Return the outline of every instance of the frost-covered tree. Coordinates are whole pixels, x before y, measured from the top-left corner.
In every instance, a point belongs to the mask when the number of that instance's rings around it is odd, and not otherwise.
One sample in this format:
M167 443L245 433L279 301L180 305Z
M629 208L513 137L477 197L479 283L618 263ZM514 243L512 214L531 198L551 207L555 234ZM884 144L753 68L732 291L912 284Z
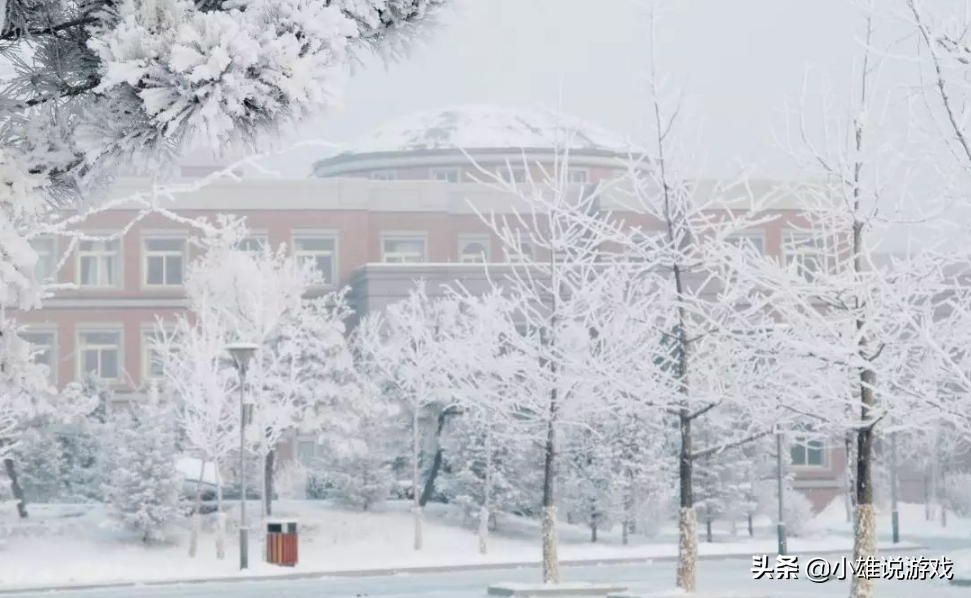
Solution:
M600 426L592 426L584 428L572 428L564 435L563 450L563 462L560 476L562 487L560 494L561 502L573 520L583 522L590 530L590 542L597 542L599 530L609 530L614 523L622 517L622 507L619 478L615 469L616 457L600 432Z
M388 400L372 382L362 380L360 390L354 394L355 399L344 412L331 414L342 419L344 432L339 435L321 434L320 439L323 454L314 465L315 470L328 489L328 495L341 502L366 510L390 497L395 482L392 467L394 457L395 419L400 408Z
M583 188L569 183L569 153L557 151L553 165L530 164L524 156L523 165L527 175L526 184L516 184L509 178L480 168L482 180L494 189L507 195L514 204L511 213L479 215L498 238L506 255L516 264L493 282L511 302L518 333L507 336L507 342L529 365L521 368L522 412L539 429L544 449L542 506L543 578L546 583L559 583L556 527L557 517L555 480L562 428L567 422L583 420L585 392L604 382L603 378L590 376L589 359L599 346L588 321L601 306L597 294L580 292L595 279L602 265L600 246L604 239L602 228L607 217L596 209L602 192ZM564 147L569 147L570 128L564 126ZM602 390L592 393L600 399Z
M358 336L359 355L366 370L376 375L372 380L391 391L400 401L410 421L410 445L409 458L412 475L413 515L414 519L414 549L421 550L423 543L422 527L423 511L420 500L421 462L423 439L423 421L430 412L450 402L452 398L448 388L448 361L444 356L443 329L454 325L459 305L455 301L429 298L423 283L403 301L389 306L383 317L370 317L361 324Z
M461 312L455 326L445 329L443 336L444 354L449 361L449 376L457 413L440 443L449 469L444 485L446 496L465 508L466 516L478 520L480 554L488 551L489 526L498 512L528 508L526 501L533 496L528 484L536 478L527 472L534 452L535 427L523 416L520 380L523 369L531 365L524 361L524 355L511 346L508 339L517 333L511 304L497 289L479 297L467 296L461 298Z
M112 470L106 489L111 515L126 529L137 533L144 543L164 541L168 536L168 526L180 516L179 501L182 478L176 468L175 427L171 404L161 398L156 387L152 388L144 402L131 405L131 413L121 416L115 441Z
M800 106L789 134L791 152L813 182L794 191L800 202L802 221L782 238L786 260L775 268L763 268L759 274L767 305L786 326L776 330L781 343L770 350L777 355L786 355L800 366L788 368L789 390L780 401L808 430L841 438L852 437L854 457L854 558L867 558L876 552L876 513L874 502L875 441L880 430L891 425L926 426L942 415L927 405L940 381L933 378L934 367L926 367L928 333L935 319L940 264L930 255L913 255L901 260L882 260L876 255L885 236L894 232L894 226L916 217L905 212L919 203L910 184L917 161L910 153L907 132L896 133L883 122L887 100L875 87L881 67L879 55L870 49L875 39L872 11L863 19L866 35L861 64L854 73L856 93L845 106L826 99L824 122L818 135L808 132L805 106ZM854 576L851 593L854 598L873 596L872 580Z
M287 331L295 328L304 317L304 295L312 283L312 271L289 257L284 246L252 252L238 250L238 244L245 235L245 229L239 220L223 219L216 228L208 231L202 242L205 253L187 268L186 293L197 318L212 319L212 327L221 328L225 340L251 342L259 346L248 368L247 383L259 393L260 400L255 403L250 441L263 466L262 489L264 515L270 515L275 451L283 436L297 426L305 409L301 399L302 376L299 361L302 350Z
M18 468L13 454L22 438L36 427L69 420L90 410L92 406L86 402L74 403L61 400L71 394L59 395L51 385L46 366L36 363L33 358L33 347L20 336L20 329L15 321L0 314L0 455L21 519L28 516L26 499L18 480Z
M354 363L353 349L347 339L345 322L352 314L347 302L345 291L331 293L304 302L296 316L289 318L282 327L281 343L286 345L286 351L296 356L297 382L294 401L300 413L298 428L302 434L316 434L320 443L338 445L350 438L360 437L357 406L361 406L361 414L372 416L372 409L378 409L374 402L363 399L364 385Z
M225 516L223 512L222 467L232 451L238 448L240 416L235 391L237 384L235 372L227 362L226 349L229 337L221 322L207 310L204 296L194 298L189 307L193 320L181 314L171 328L159 321L153 341L153 351L160 361L166 388L176 399L175 418L188 448L199 457L201 469L211 463L215 471L217 510L217 558L225 558ZM191 522L190 556L195 556L200 528L201 490L202 471L200 471L196 497L196 503Z

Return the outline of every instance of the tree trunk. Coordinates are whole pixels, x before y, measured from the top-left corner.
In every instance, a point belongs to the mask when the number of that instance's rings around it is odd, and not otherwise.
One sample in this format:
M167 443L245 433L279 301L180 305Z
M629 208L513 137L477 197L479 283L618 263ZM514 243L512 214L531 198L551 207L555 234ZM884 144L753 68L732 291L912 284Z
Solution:
M870 370L864 370L861 375L861 421L864 425L857 433L856 510L854 529L854 562L876 556L876 513L873 501L872 473L873 427L869 425L874 398L873 394L874 372ZM852 575L851 598L873 598L873 580Z
M846 489L844 502L845 512L845 518L847 523L852 523L855 504L855 486L853 472L853 466L852 433L847 433L844 438L845 452L846 457L845 478Z
M492 436L490 423L487 421L485 444L485 464L483 496L483 504L480 512L479 529L479 550L480 554L487 554L488 550L489 522L491 501L492 485Z
M597 543L598 539L598 526L595 518L591 523L590 527L591 531L591 543Z
M753 515L750 511L747 516L747 529L749 537L754 537Z
M633 473L629 467L626 472L627 476L627 486L624 499L624 518L622 524L622 545L629 545L629 536L632 530L634 523L635 500L634 493Z
M548 423L544 460L544 474L542 508L542 536L543 582L549 584L558 584L560 579L557 552L556 525L556 508L554 504L555 448L555 425L552 417ZM554 397L556 391L552 391Z
M478 537L479 553L483 555L488 554L489 522L490 515L488 506L483 506L480 511L478 529Z
M413 546L416 551L421 550L423 545L422 522L422 508L418 491L419 485L419 464L420 446L419 423L418 406L415 405L412 424L412 492L413 508L414 530L414 539Z
M190 523L190 531L189 554L190 558L195 558L198 550L199 537L201 528L202 490L206 460L201 458L200 471L196 486L196 490L195 507L191 516Z
M706 543L713 543L712 524L712 519L708 516L706 519Z
M29 515L27 508L27 502L21 485L20 485L15 463L12 458L5 458L4 463L6 474L10 482L11 491L16 502L16 506L18 515L21 519L26 519Z
M931 481L930 483L931 476L925 469L923 478L924 480L924 521L930 521L932 517L931 510Z
M217 506L216 544L217 560L225 560L227 516L223 509L223 498L222 481L218 461L214 461L216 486Z
M272 505L274 489L275 457L275 447L267 453L264 459L263 485L264 499L264 511L266 517L272 517Z
M696 566L698 550L697 525L697 518L694 510L692 482L693 469L691 428L691 422L687 408L682 408L679 418L680 424L681 447L679 462L680 507L679 514L679 549L677 569L677 586L687 593L696 592Z
M436 442L436 450L433 461L424 485L419 502L420 506L424 507L431 499L434 493L436 480L440 472L443 459L443 450L441 447L441 438L448 417L454 413L454 409L448 408L442 411L438 417L435 440Z
M940 490L939 493L940 511L941 509L940 517L941 527L947 527L947 511L948 505L947 501L946 480L946 469L941 465L939 479L940 481L939 486Z

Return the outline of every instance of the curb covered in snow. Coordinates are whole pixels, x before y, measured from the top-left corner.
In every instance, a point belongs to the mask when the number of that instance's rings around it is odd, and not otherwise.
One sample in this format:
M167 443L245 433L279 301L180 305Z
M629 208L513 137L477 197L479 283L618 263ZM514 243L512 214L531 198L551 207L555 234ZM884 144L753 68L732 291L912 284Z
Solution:
M516 562L437 566L339 570L271 575L244 575L228 577L198 578L145 581L130 581L53 585L19 586L6 588L0 585L0 595L86 590L112 589L134 587L149 587L217 583L286 581L318 579L337 577L379 577L403 574L427 574L531 568L540 568L541 561ZM600 559L565 559L560 561L561 567L600 566L646 564L658 562L673 562L677 560L676 554L668 556L608 558ZM699 561L749 558L745 552L698 555ZM801 550L798 555L813 555L844 554L847 550ZM919 545L902 544L895 549L909 552L924 549Z

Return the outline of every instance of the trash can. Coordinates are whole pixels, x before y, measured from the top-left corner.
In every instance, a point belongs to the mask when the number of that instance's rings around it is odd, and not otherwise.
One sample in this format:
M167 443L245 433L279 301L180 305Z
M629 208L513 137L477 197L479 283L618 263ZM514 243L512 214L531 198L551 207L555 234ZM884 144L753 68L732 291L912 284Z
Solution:
M266 551L266 559L268 563L280 566L295 566L298 561L298 539L297 522L290 520L277 520L267 522Z

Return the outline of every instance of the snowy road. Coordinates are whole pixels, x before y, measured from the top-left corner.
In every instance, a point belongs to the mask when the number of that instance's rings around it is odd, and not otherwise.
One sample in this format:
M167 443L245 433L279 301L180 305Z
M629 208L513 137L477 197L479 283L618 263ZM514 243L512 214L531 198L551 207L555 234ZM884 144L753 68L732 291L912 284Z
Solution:
M366 596L370 598L467 598L484 596L486 585L498 581L537 581L537 569L523 569L439 574L404 575L383 577L228 583L91 590L51 593L7 594L4 598L168 598L173 597L198 598L305 598ZM803 579L796 581L752 580L750 558L702 562L699 571L699 590L703 592L725 591L735 595L765 596L771 598L817 598L844 596L848 595L848 582L812 583ZM612 581L621 583L637 593L649 593L671 588L674 577L674 563L658 563L647 565L637 565L565 568L563 573L566 580ZM970 590L932 582L909 581L905 582L878 582L878 597L883 598L910 598L914 596L957 597L967 598Z

